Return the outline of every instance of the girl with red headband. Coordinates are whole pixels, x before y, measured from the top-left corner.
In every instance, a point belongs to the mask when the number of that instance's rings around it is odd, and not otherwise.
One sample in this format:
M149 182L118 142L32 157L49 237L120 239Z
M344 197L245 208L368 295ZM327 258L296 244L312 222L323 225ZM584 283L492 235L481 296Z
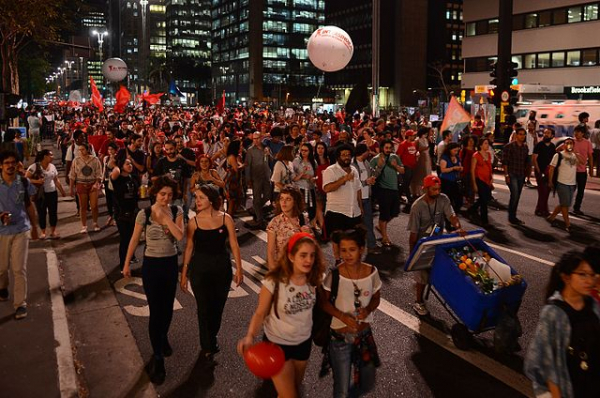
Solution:
M277 265L265 275L259 297L259 304L251 320L246 336L238 342L238 352L241 356L252 344L261 327L264 327L264 339L278 345L283 349L286 361L282 371L272 378L279 397L298 397L311 349L312 312L316 301L316 289L321 285L324 265L320 248L312 235L304 232L298 232L289 239L286 250L281 256Z

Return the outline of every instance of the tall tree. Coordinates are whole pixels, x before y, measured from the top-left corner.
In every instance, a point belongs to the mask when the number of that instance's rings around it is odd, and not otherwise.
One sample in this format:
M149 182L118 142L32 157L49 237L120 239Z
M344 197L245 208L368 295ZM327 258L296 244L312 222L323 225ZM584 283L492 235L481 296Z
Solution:
M2 90L18 94L20 92L18 63L21 52L29 43L34 42L42 44L52 40L56 40L58 36L58 31L67 20L64 10L69 9L64 7L70 0L0 0L0 52L2 64Z

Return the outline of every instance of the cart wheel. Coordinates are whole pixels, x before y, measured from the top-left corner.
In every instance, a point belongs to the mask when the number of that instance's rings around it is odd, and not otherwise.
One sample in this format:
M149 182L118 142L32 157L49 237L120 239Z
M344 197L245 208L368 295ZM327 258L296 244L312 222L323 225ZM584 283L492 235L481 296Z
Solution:
M458 323L452 326L451 330L451 334L452 340L454 344L458 349L463 350L468 350L470 347L470 341L471 337L470 333L465 325Z

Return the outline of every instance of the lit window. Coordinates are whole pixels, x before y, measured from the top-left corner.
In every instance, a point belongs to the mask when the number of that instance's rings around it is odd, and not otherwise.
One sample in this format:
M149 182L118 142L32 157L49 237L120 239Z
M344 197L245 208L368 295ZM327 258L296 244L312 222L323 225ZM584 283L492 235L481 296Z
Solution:
M526 54L524 57L524 68L527 69L534 69L536 66L536 54Z
M581 22L582 18L582 14L581 7L572 7L568 9L568 23L574 23Z
M598 4L593 4L591 5L586 5L584 8L584 21L598 20L598 8L599 8Z
M565 53L563 52L555 52L553 53L552 54L552 67L564 67L565 65Z
M578 50L574 51L568 51L567 54L567 66L580 66L581 62L581 52Z
M550 66L550 53L539 53L537 59L537 67L540 68L549 68Z

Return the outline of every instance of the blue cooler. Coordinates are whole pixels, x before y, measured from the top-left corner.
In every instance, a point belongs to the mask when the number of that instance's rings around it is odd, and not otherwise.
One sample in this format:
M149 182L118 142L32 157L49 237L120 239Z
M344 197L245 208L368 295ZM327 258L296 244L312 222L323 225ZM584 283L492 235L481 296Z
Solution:
M422 238L415 246L405 265L405 271L412 271L430 269L429 283L441 297L454 313L459 320L471 331L477 333L496 326L505 306L517 313L521 303L527 284L523 279L520 284L500 288L488 294L482 292L470 276L466 275L458 267L447 252L454 248L459 249L471 245L479 251L487 252L490 256L505 264L503 259L482 240L486 232L482 230L476 230L468 233L465 238L457 234L453 234ZM515 270L511 268L511 275L516 274Z

